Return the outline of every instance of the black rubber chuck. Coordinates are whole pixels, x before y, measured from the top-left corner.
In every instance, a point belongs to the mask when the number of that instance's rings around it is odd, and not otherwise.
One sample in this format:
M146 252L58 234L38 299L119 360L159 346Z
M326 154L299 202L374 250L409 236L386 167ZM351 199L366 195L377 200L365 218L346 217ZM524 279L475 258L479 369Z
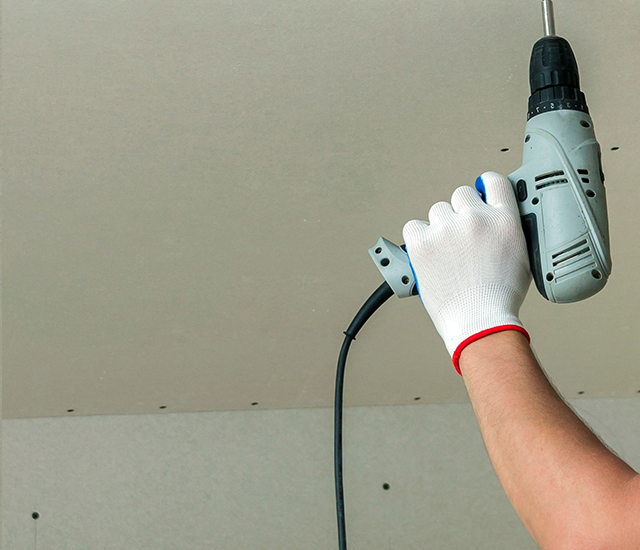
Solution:
M530 63L530 81L531 95L529 99L527 119L545 112L564 109L574 110L589 113L584 93L580 91L578 67L576 60L570 45L566 39L558 36L547 36L537 41L533 47Z

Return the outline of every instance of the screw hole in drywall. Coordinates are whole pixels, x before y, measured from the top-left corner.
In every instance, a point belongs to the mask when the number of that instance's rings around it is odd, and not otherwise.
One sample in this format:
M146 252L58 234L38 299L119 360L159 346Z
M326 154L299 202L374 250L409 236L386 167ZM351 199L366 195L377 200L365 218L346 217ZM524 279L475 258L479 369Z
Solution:
M421 397L415 397L414 400L417 401L421 400Z
M504 152L508 152L509 150L509 148L503 148L499 151Z
M578 393L577 391L578 395L582 395L586 392L582 391L578 391Z
M76 410L74 409L68 409L67 412L70 413L74 412Z
M384 483L382 486L384 490L388 490L390 489L390 485L388 483Z
M38 512L33 512L32 514L32 518L35 520L39 519L40 516Z
M616 151L620 149L620 147L616 146L612 147L611 146L611 151Z
M166 406L162 405L164 406L160 406L159 409L165 409L168 407Z
M256 402L252 402L251 404L252 406L256 406L260 403Z

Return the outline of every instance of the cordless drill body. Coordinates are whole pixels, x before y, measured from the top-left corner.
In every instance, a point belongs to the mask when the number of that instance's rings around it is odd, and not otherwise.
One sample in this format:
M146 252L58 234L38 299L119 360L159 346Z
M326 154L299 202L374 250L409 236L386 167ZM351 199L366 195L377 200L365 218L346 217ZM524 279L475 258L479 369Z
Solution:
M553 302L566 303L586 299L603 288L611 272L607 209L600 147L596 139L592 120L589 114L584 94L580 91L577 64L569 43L559 36L546 36L534 44L530 65L531 94L525 131L522 166L508 176L514 187L519 206L523 228L527 242L531 271L540 295Z
M529 98L527 122L525 130L522 166L508 176L513 185L518 202L523 230L526 237L530 266L537 289L544 298L556 303L568 303L583 300L599 292L607 282L611 269L607 208L600 146L597 141L584 94L580 89L578 67L571 47L565 39L555 35L552 0L542 0L545 36L535 43L532 51L529 70L531 94ZM387 282L399 298L418 295L415 279L405 250L382 237L368 252ZM482 194L484 189L481 178L476 183L476 189Z

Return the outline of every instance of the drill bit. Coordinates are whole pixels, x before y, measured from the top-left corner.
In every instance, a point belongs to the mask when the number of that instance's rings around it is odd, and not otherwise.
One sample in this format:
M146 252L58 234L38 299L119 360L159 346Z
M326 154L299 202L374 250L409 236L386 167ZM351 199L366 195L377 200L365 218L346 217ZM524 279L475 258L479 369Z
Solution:
M554 17L553 4L552 0L543 0L542 2L543 20L545 37L550 36L556 36L555 27L555 22Z

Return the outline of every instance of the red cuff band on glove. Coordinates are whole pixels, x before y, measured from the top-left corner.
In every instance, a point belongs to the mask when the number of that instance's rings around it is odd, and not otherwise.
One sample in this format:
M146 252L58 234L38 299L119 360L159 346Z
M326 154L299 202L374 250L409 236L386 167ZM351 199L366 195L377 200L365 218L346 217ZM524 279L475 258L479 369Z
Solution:
M452 357L454 366L457 372L462 376L459 366L459 361L461 353L466 346L475 341L488 335L498 332L508 330L515 330L524 334L529 342L531 341L529 334L523 327L516 325L501 325L503 326L498 326L487 329L473 335L463 341L456 349Z

